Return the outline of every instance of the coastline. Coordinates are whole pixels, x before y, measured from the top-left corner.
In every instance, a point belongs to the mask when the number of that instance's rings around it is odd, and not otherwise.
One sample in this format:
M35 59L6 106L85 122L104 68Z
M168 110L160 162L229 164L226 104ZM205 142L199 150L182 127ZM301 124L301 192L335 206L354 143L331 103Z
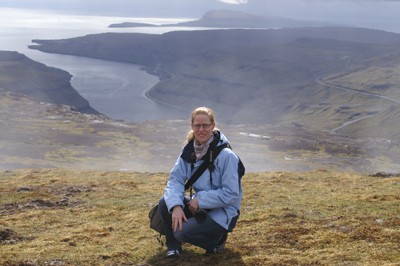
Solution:
M156 66L152 72L151 68L142 65L142 70L151 75L158 76L159 80L157 83L143 91L142 96L149 100L153 101L154 102L177 110L186 112L190 112L190 110L169 103L156 98L151 95L151 93L155 88L156 86L165 81L173 79L176 75L166 71L162 69L160 65Z
M151 96L151 92L155 87L158 84L163 81L160 81L160 82L153 86L152 86L144 91L143 92L143 96L147 99L162 105L182 111L189 112L190 112L190 110L183 108L180 107L175 105L169 104L171 103L164 102L158 99Z

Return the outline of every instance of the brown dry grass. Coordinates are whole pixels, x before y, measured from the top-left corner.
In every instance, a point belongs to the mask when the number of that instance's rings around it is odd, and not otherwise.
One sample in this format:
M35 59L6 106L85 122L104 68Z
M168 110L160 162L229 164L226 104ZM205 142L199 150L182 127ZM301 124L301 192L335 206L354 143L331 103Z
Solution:
M230 236L224 253L206 257L201 249L184 244L184 253L176 265L400 265L400 177L385 178L320 170L306 173L287 173L283 172L247 174L243 180L244 196L242 214L237 227ZM167 176L163 173L139 173L123 172L77 171L59 169L0 171L0 265L170 265L164 261L165 249L161 249L156 239L157 234L148 228L147 210L160 198Z

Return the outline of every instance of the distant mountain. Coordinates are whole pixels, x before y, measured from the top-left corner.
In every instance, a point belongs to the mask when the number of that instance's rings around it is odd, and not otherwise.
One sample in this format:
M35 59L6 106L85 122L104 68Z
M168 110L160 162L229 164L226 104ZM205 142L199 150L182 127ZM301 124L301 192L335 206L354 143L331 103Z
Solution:
M333 23L328 23L313 21L288 19L288 18L273 16L259 16L237 11L219 10L207 12L203 17L197 20L173 24L158 25L140 23L128 22L112 24L108 27L114 28L131 27L168 27L172 26L177 27L196 27L219 28L280 28L303 27L333 26Z
M91 107L86 99L85 99L70 85L71 76L70 74L62 70L45 66L45 65L34 61L22 54L16 52L0 51L0 88L4 89L8 91L29 96L39 101L68 105L75 107L79 111L86 113L98 114L98 112Z
M118 23L109 25L110 28L120 28L137 27L158 27L158 25L151 24L145 23L128 22L124 22L122 23Z
M69 54L126 62L146 66L149 72L159 76L161 80L147 95L156 100L188 109L201 105L207 105L215 109L221 122L237 124L292 124L302 128L324 130L337 134L344 133L354 137L369 137L400 140L400 136L396 127L399 118L400 96L398 91L400 52L400 35L377 30L343 27L311 27L309 28L291 28L275 30L216 30L171 32L160 35L143 34L111 33L92 35L64 40L33 40L40 45L29 47L46 52Z

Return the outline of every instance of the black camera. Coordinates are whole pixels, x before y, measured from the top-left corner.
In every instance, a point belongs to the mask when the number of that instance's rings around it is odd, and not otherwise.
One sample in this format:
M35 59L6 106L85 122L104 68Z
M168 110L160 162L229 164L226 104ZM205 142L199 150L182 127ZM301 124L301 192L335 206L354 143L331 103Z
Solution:
M204 209L198 209L194 216L197 222L199 223L203 223L207 217L208 213L208 211Z

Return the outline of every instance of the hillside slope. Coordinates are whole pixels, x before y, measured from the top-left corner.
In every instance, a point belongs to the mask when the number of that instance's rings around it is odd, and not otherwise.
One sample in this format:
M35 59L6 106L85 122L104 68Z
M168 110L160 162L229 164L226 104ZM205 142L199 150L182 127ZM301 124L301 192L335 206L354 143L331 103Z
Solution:
M208 105L217 111L222 122L237 124L265 124L278 125L296 123L310 130L325 130L330 131L352 120L360 114L364 116L390 109L393 101L366 94L360 96L355 90L362 90L369 93L384 84L383 91L390 91L393 99L400 100L396 83L385 83L384 76L374 80L369 79L369 85L361 88L355 87L345 87L340 90L334 90L318 82L327 79L332 83L332 77L362 78L351 73L358 73L367 79L368 71L362 70L374 68L378 71L391 71L390 78L397 81L400 50L400 35L376 30L338 27L270 30L230 30L171 32L161 35L139 34L120 34L112 33L92 35L64 40L34 40L39 44L30 48L47 52L62 53L128 62L148 66L148 71L159 76L162 80L148 92L149 96L166 103L181 106L189 110L200 105ZM399 141L398 136L393 130L383 131L376 137ZM368 124L368 129L389 127L381 120L379 124L373 123ZM341 84L339 80L334 84Z
M38 102L24 96L0 90L0 169L59 167L73 169L120 170L146 172L167 172L171 169L183 146L185 137L190 128L187 120L152 121L141 123L129 123L113 120L100 115L81 114L69 106ZM323 167L332 170L344 170L353 172L372 173L380 171L391 172L400 172L400 146L396 142L378 139L352 139L323 131L310 131L297 125L285 126L251 125L231 125L220 123L216 125L225 133L237 154L242 158L248 171L307 171Z
M17 52L0 51L0 89L4 89L8 91L25 95L33 98L38 101L48 102L58 104L63 104L75 107L79 111L85 113L100 114L90 106L88 101L85 99L71 86L70 81L72 77L69 73L59 69L48 67L43 64L36 62Z
M244 197L238 225L229 236L224 253L206 257L203 250L185 244L182 258L173 265L384 265L397 265L400 260L399 248L400 230L399 205L400 176L371 176L319 170L305 173L272 172L244 175L243 182ZM0 171L0 265L172 265L164 261L165 251L156 240L157 234L149 228L147 214L151 206L159 200L168 173L103 172L99 171L74 171L58 169L34 170Z

